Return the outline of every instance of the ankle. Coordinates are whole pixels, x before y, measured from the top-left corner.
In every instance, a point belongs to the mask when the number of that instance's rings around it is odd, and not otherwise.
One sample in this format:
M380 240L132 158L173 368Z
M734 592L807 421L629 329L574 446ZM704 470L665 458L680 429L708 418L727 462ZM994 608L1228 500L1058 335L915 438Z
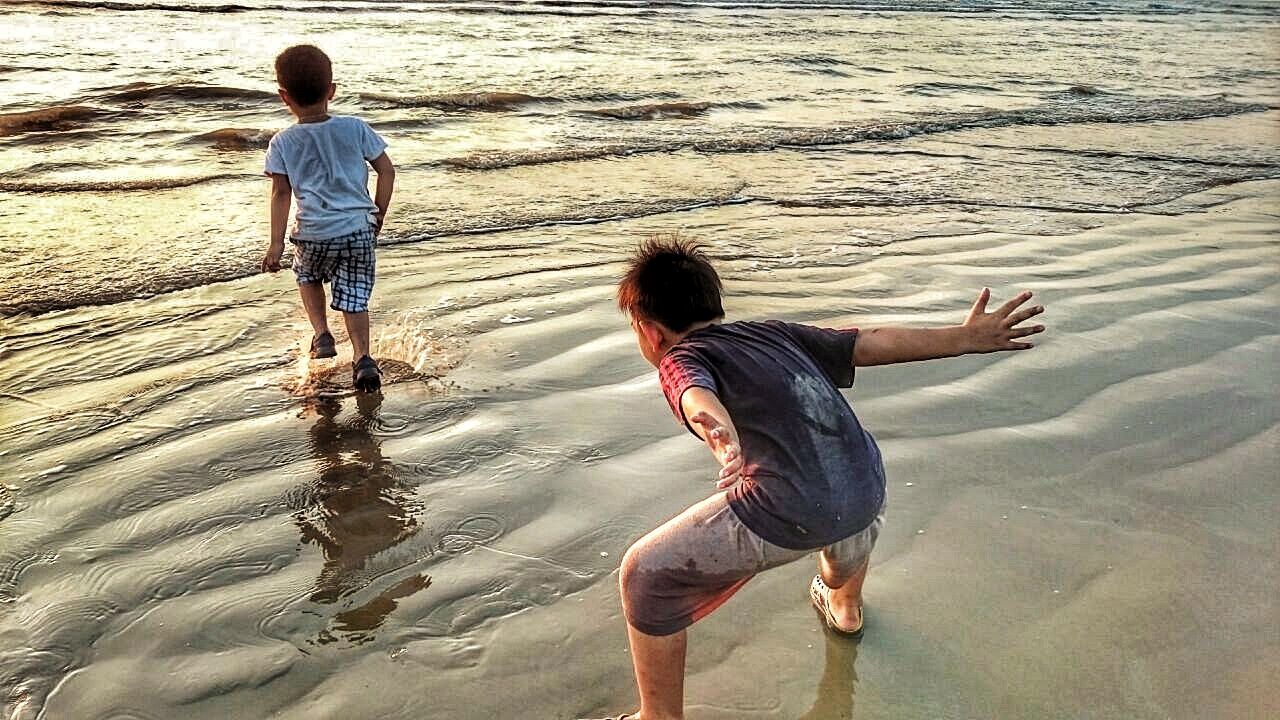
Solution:
M847 597L837 592L832 592L829 597L829 602L834 613L845 615L855 615L861 612L862 605L862 599L860 596L854 597Z

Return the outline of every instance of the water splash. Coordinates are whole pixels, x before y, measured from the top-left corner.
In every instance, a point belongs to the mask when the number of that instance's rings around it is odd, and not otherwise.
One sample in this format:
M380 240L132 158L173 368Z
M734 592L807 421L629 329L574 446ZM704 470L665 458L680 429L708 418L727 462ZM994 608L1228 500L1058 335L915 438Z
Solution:
M433 329L428 318L407 312L380 326L376 322L371 341L371 354L377 361L382 372L383 386L417 381L439 389L444 389L439 381L451 370L458 366L464 357L465 344L462 339ZM292 394L305 397L341 397L356 393L352 381L352 364L350 360L312 359L309 354L311 335L307 333L298 338L296 347L289 352L297 354L284 382L285 389ZM345 334L335 333L341 355L350 355Z

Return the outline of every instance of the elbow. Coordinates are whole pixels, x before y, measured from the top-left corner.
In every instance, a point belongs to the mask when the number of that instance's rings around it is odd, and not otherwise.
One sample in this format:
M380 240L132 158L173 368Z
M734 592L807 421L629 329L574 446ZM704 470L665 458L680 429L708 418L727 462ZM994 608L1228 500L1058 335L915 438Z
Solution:
M878 331L877 327L860 331L852 352L852 363L854 367L863 367L881 364L881 362L876 356L875 347L875 336Z

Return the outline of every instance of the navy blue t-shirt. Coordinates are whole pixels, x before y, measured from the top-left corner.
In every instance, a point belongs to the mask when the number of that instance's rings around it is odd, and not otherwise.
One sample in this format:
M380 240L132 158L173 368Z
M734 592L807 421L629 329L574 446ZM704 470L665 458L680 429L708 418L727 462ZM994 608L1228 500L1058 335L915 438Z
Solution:
M885 479L879 450L838 389L851 387L855 376L851 357L858 330L832 330L777 321L723 323L692 331L666 353L658 366L662 388L675 416L688 427L680 399L690 387L703 387L715 393L729 413L739 436L744 460L742 479L728 490L728 503L745 525L763 539L788 549L815 549L835 543L869 526L884 503Z

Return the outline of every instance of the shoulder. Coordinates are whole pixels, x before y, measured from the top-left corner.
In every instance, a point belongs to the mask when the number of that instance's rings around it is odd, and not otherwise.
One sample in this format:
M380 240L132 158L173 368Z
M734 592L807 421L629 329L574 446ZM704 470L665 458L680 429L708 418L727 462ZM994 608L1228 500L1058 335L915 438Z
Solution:
M756 321L737 321L719 326L725 334L734 335L749 340L762 340L781 337L789 338L793 337L791 324L778 320L769 320Z
M667 351L660 360L658 368L661 374L671 373L691 366L705 366L706 362L705 352L706 348L704 344L691 339L686 339L681 341Z
M348 115L334 115L327 124L336 129L351 131L362 131L366 129L371 129L368 123L364 120L356 116Z
M290 142L298 132L298 124L291 124L282 129L275 132L270 138L268 142L268 147L279 147Z

